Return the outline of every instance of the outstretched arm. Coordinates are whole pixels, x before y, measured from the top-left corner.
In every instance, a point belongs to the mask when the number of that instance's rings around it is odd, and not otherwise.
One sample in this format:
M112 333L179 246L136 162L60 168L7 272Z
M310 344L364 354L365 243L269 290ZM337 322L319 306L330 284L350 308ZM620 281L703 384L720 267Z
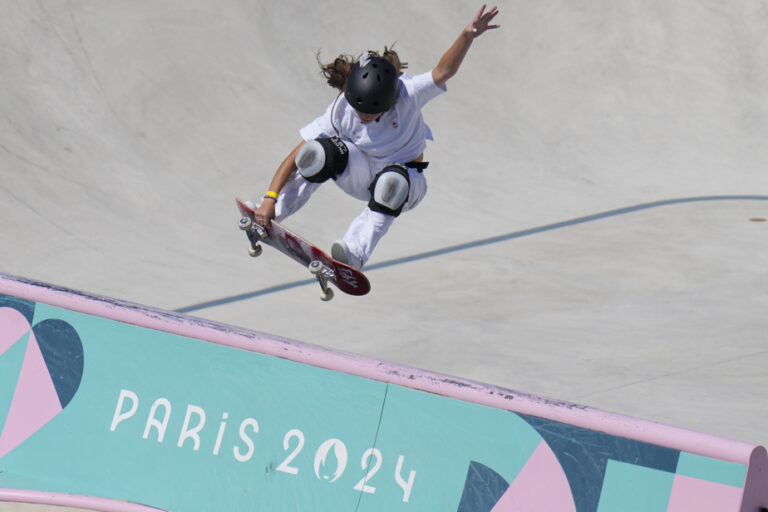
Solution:
M278 168L270 184L269 190L278 194L290 177L293 172L297 169L295 162L296 156L305 143L303 140L296 147L285 159ZM262 203L255 213L255 219L258 224L265 226L275 217L275 211L276 199L265 197Z
M455 42L441 58L437 65L432 71L432 76L437 86L443 87L448 80L456 74L465 56L471 45L473 40L488 30L499 28L500 25L491 25L490 23L499 12L497 7L494 7L485 13L486 5L484 4L470 24L463 30Z

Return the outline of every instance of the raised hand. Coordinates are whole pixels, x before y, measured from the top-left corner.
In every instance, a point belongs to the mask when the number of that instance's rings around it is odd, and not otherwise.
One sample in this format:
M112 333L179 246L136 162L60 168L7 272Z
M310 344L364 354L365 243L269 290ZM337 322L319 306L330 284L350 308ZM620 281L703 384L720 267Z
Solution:
M483 4L475 17L465 30L468 33L474 38L478 37L483 33L488 30L499 28L500 24L492 25L490 23L499 12L497 6L492 7L488 12L485 12L486 4Z

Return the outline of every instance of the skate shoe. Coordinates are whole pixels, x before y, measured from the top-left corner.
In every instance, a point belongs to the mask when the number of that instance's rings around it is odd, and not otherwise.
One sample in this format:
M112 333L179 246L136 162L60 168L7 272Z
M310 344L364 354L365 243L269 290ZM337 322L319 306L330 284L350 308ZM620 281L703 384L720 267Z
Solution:
M361 269L362 265L360 260L353 255L343 240L337 240L332 244L331 251L331 257L335 260L348 265L359 270Z

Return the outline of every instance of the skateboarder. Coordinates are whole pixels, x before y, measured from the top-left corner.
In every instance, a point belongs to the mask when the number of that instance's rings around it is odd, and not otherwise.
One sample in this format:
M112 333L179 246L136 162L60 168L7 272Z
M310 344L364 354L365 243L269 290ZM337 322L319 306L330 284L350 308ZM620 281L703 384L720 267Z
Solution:
M485 4L431 71L411 77L401 72L407 66L392 49L385 48L383 55L368 50L357 61L349 55L341 55L332 63L321 66L328 83L341 92L324 113L299 131L303 139L279 166L263 199L255 214L255 221L265 226L273 218L280 221L294 213L303 206L321 183L331 179L346 193L368 203L362 213L354 219L342 239L335 242L330 250L333 258L359 269L365 264L378 242L401 212L413 209L424 197L427 187L423 172L426 165L423 154L427 140L432 140L432 135L421 114L421 108L429 101L446 91L446 83L458 70L474 39L486 32L499 26L490 24L499 11L496 6L487 11Z

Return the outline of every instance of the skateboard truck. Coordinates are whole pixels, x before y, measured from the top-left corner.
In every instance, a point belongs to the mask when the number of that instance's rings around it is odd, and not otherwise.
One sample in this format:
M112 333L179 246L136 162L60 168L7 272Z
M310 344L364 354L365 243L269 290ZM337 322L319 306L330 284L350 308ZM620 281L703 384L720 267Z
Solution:
M323 263L318 260L313 260L308 267L310 271L317 279L322 291L321 298L324 301L328 301L332 299L334 295L333 289L328 286L328 272L332 272L323 265Z
M248 251L250 256L255 257L261 255L263 249L259 241L266 236L266 232L263 227L254 222L251 218L243 215L238 224L239 228L245 232L251 245ZM312 260L308 267L310 271L316 278L322 290L321 297L322 301L328 301L332 299L334 295L333 289L328 286L328 280L335 276L332 270L324 266L322 262L318 260Z
M240 220L238 225L240 229L244 231L246 234L250 243L249 255L253 257L257 257L262 254L263 248L259 242L266 234L263 228L254 222L249 217L243 216Z

